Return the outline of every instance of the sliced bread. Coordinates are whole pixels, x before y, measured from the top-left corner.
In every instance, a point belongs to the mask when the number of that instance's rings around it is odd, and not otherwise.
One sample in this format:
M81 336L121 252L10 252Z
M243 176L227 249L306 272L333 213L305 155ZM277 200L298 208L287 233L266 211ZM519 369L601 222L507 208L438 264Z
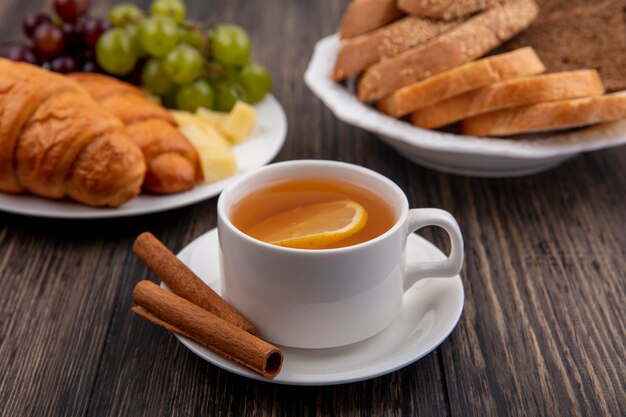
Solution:
M427 19L412 16L403 18L389 25L369 33L349 39L343 42L336 61L332 77L336 82L358 73L381 60L390 58L399 54L406 50L425 43L458 25L456 21L450 22Z
M413 15L438 19L449 20L467 16L487 8L502 0L397 0L398 8L407 13Z
M511 0L504 4L499 4L469 19L462 24L422 46L414 47L395 57L375 64L365 71L358 84L358 98L365 102L379 99L390 93L403 87L471 61L483 55L526 28L537 15L538 9L533 0Z
M538 0L541 12L536 21L523 33L503 47L507 49L514 49L524 46L532 46L541 58L549 71L562 71L585 68L593 68L598 70L607 91L616 91L626 89L626 1L622 0Z
M411 121L414 125L426 128L438 128L480 114L502 109L543 102L601 95L604 91L600 78L595 70L579 70L575 71L548 74L502 81L449 99L415 112L411 115Z
M395 0L352 0L343 16L339 29L340 38L348 38L360 35L382 27L395 20L401 17L404 14L397 8Z
M563 129L584 126L604 122L613 121L626 118L626 95L605 95L578 99L543 103L498 111L477 116L463 121L462 126L462 133L467 135L482 136L502 136Z
M499 81L542 73L545 69L543 64L532 48L521 48L511 52L492 56L468 63L402 88L387 96L377 103L377 108L388 115L395 117L401 117L412 112L464 93Z

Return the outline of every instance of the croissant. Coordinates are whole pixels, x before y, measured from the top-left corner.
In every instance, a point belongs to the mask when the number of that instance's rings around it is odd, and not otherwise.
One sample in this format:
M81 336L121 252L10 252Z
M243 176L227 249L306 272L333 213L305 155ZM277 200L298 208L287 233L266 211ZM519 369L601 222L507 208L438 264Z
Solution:
M116 207L135 197L140 192L146 169L144 158L139 148L128 137L121 122L107 112L75 81L29 64L14 62L0 58L0 191L15 193L27 192L52 199L70 198L87 205Z
M167 110L147 99L140 90L131 85L104 75L81 73L76 73L69 76L77 81L104 107L116 116L126 125L128 135L141 149L147 162L147 172L143 186L148 191L165 194L179 192L193 188L201 175L197 152L185 136L178 131L175 120Z

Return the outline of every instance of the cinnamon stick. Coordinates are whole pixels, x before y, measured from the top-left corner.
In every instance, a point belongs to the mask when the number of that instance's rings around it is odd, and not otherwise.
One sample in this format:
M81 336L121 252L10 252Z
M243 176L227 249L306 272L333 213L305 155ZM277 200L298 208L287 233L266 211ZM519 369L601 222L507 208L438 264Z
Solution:
M133 248L135 253L150 270L159 278L176 294L204 309L252 334L257 335L255 327L238 312L228 304L216 293L198 277L183 263L160 241L152 233L144 232L136 238Z
M281 351L274 346L209 312L183 298L172 293L149 281L139 281L135 287L132 294L133 301L137 304L132 311L154 323L188 338L220 355L236 362L258 373L267 378L274 378L279 372L282 366L283 356Z

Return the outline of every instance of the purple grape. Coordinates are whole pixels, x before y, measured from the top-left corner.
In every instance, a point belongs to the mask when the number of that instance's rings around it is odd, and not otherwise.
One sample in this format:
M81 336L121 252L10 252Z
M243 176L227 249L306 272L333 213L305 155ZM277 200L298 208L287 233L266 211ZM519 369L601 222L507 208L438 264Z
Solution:
M79 24L66 23L62 23L61 29L64 35L65 39L66 46L79 46L82 42L82 37L79 28Z
M81 28L83 39L86 45L91 48L95 48L97 42L100 36L107 30L112 26L106 19L102 18L89 18L82 21Z
M15 46L8 49L6 53L6 58L13 61L18 62L26 62L32 64L37 64L37 60L34 54L28 49L24 47L19 46Z
M94 61L95 59L95 54L94 50L90 49L83 49L82 52L81 56L82 60L86 62L89 61Z
M53 59L50 63L50 69L55 72L66 74L73 72L77 70L76 61L72 57L68 56L61 56Z
M38 26L44 23L50 23L51 19L49 15L45 13L39 12L31 12L26 15L23 20L22 27L24 34L31 39L33 35Z
M100 68L98 66L95 61L88 61L84 62L81 68L82 73L83 72L90 73L95 73L100 72Z
M43 58L52 58L61 54L64 48L65 41L62 30L49 23L45 23L38 26L33 35L34 47L34 52L39 56Z
M54 0L53 5L55 10L58 15L63 21L72 23L78 20L82 16L86 13L89 8L89 0Z

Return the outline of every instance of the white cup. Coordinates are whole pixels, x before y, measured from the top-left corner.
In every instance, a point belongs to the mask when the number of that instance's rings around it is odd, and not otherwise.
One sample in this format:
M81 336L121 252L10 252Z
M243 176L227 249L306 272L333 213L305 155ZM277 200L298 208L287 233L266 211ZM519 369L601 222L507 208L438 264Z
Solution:
M419 280L429 277L455 277L463 265L463 240L458 224L448 212L437 209L409 209L407 198L400 188L386 177L363 167L334 161L299 160L272 164L240 177L224 190L218 200L218 227L221 256L222 278L221 284L224 298L256 326L262 338L279 345L302 348L328 348L350 344L373 336L390 324L400 309L404 292ZM254 239L236 228L230 220L231 208L246 195L266 184L301 177L339 179L359 184L378 193L393 207L396 221L389 230L373 239L356 245L334 249L316 250L295 249L276 246ZM404 251L408 235L429 224L445 229L451 239L451 253L448 259L438 262L405 263Z

